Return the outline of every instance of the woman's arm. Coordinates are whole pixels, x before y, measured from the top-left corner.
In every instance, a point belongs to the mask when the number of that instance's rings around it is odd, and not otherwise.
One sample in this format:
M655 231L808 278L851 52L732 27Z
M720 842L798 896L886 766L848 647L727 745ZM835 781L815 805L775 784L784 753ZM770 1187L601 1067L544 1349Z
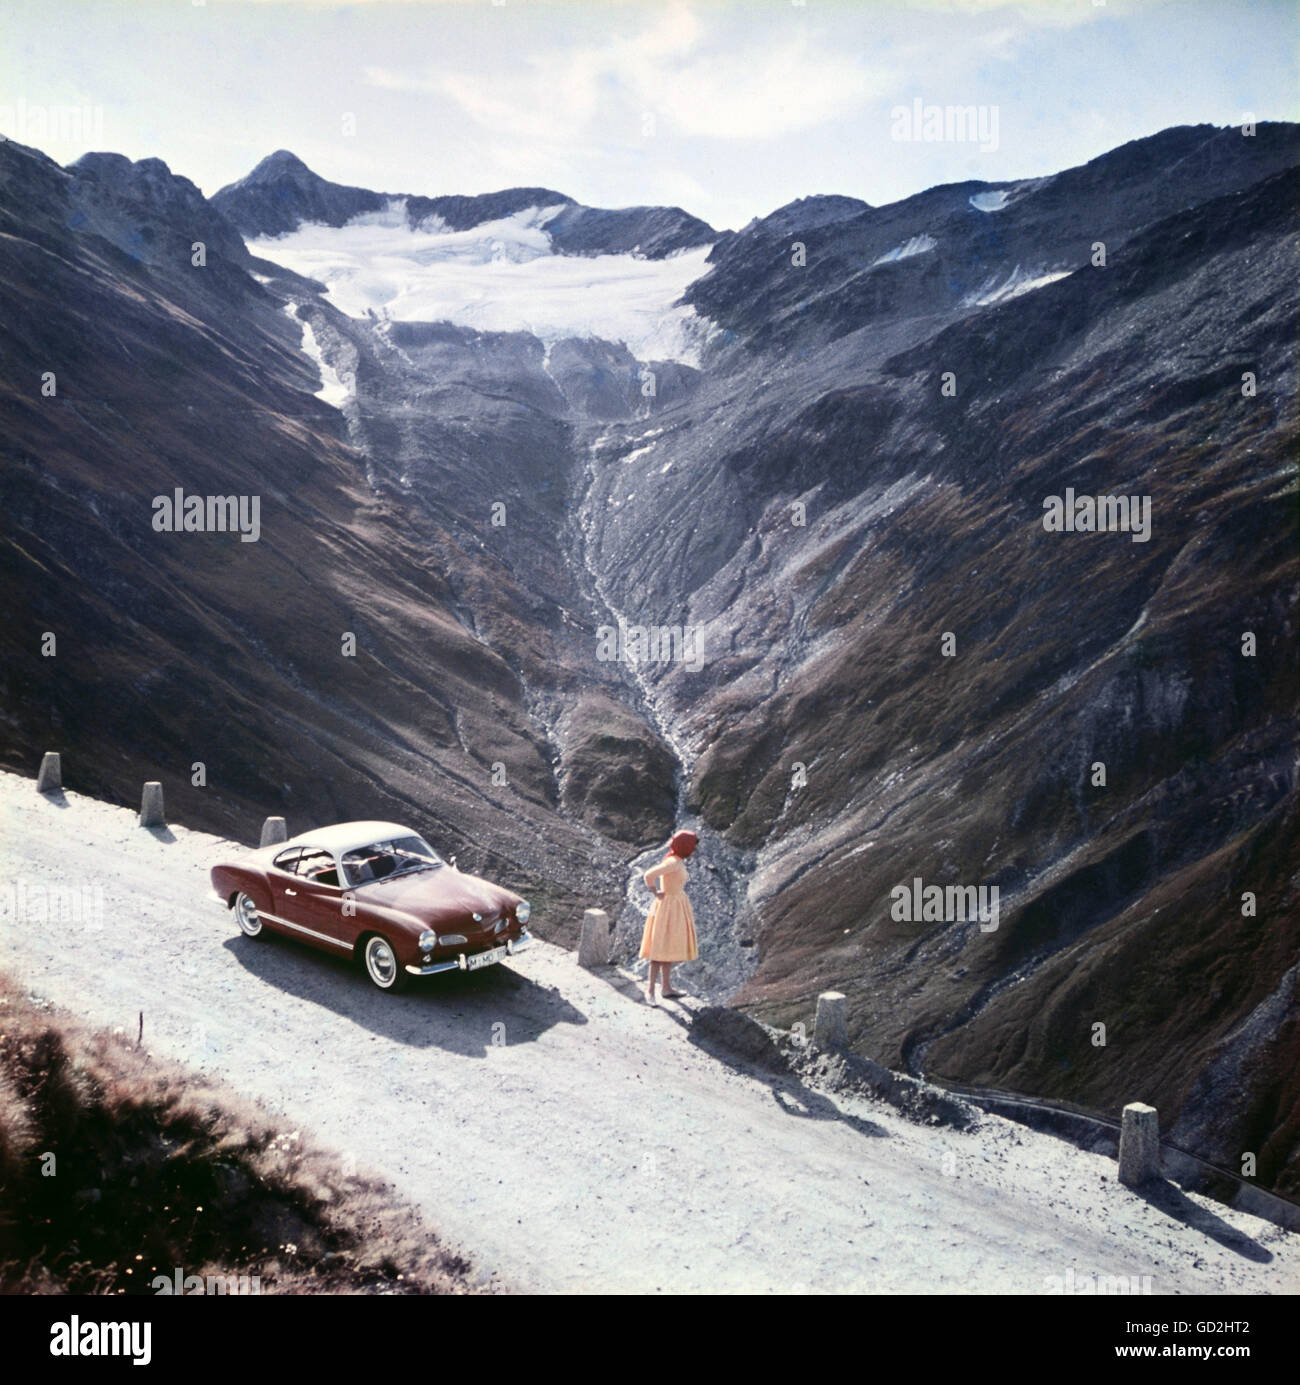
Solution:
M661 861L657 866L652 866L642 877L649 888L658 895L663 892L663 875L669 866L668 861ZM655 883L658 878L658 884Z

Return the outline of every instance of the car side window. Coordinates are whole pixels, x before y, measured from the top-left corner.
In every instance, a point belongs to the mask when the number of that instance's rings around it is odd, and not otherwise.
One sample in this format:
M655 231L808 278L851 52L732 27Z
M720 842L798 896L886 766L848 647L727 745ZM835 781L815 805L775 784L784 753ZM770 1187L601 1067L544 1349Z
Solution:
M340 882L332 853L323 849L304 849L297 865L297 874L320 885L337 886Z
M296 847L282 853L274 859L273 863L276 868L291 874L296 873L298 862L303 853L303 847Z

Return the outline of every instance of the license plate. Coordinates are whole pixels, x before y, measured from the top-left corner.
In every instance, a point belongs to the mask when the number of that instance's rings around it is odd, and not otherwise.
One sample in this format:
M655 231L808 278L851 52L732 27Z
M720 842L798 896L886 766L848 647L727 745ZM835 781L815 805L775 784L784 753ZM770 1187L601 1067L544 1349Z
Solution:
M504 946L487 951L472 955L467 958L467 970L475 970L502 961L508 953Z

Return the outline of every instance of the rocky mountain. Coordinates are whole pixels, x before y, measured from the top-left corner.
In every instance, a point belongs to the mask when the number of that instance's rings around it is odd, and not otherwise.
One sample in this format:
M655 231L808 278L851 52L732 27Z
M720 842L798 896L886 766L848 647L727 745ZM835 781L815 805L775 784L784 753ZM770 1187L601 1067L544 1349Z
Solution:
M573 667L571 628L590 620L578 585L561 552L567 408L532 342L452 333L438 399L460 478L443 509L409 507L397 485L371 478L339 412L314 396L321 380L281 295L259 282L242 241L211 206L154 162L91 159L64 171L36 151L0 143L0 228L8 245L0 288L5 589L26 614L3 635L5 755L23 764L46 742L65 747L70 783L115 802L130 802L143 778L162 778L173 816L247 837L261 813L284 810L296 823L353 817L419 817L450 849L534 886L564 933L579 905L621 897L622 858L670 828L671 774L658 738L634 709L601 693L618 674ZM153 500L185 494L259 496L261 537L155 531ZM550 496L536 473L499 492L515 510L506 535L480 524L485 469L517 460L526 445L531 466L556 472ZM549 742L546 720L582 694L585 726L570 757ZM206 264L194 265L191 245L209 236ZM570 774L576 809L562 807Z
M546 225L558 253L592 255L636 252L650 259L661 259L678 251L709 244L716 240L717 234L708 224L676 208L640 207L612 210L585 207L569 203Z
M5 582L20 617L4 627L5 764L30 769L40 749L63 748L72 785L123 802L144 778L162 778L183 821L246 834L258 817L412 816L471 863L533 892L543 933L565 940L584 904L613 908L624 955L634 952L645 895L623 884L675 821L692 820L704 839L691 883L705 949L690 984L782 1025L804 1017L823 988L848 995L854 1046L894 1068L1105 1109L1149 1099L1177 1143L1230 1167L1254 1152L1262 1183L1300 1193L1295 828L1298 127L1264 123L1251 135L1206 126L1170 130L1041 179L942 186L889 206L812 196L720 237L675 208L601 212L536 188L472 198L402 199L326 183L282 153L206 203L160 165L96 156L64 171L34 151L0 145ZM262 494L262 538L153 532L149 504L178 485L195 494ZM899 917L896 889L913 884L998 889L997 920ZM1043 518L1065 497L1133 497L1143 533L1048 529ZM678 630L672 658L608 658L607 635ZM379 255L411 267L376 288Z
M1252 136L1208 126L1178 128L1119 148L1081 167L1050 176L997 185L974 182L940 186L894 204L828 220L823 198L795 203L737 233L723 234L710 256L712 270L689 288L689 301L747 348L802 351L872 324L874 335L916 332L919 340L933 335L935 315L982 306L1010 297L1044 276L1090 265L1099 244L1111 250L1145 227L1214 196L1240 191L1295 163L1294 127L1266 123ZM791 244L804 243L806 263L793 273Z
M381 210L388 200L380 193L328 182L308 168L298 157L284 149L267 156L243 179L220 190L212 199L213 205L245 236L277 235L294 229L304 221L338 227L358 216Z
M820 195L798 199L761 218L754 218L743 233L801 234L850 219L872 209L869 205L859 199L837 195Z

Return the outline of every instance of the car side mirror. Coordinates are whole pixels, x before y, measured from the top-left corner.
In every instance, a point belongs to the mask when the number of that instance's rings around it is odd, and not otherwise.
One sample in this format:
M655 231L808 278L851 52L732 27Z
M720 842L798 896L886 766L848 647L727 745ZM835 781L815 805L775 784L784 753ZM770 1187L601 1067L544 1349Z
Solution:
M451 868L456 869L457 867L457 855L452 855L449 859L449 864Z

